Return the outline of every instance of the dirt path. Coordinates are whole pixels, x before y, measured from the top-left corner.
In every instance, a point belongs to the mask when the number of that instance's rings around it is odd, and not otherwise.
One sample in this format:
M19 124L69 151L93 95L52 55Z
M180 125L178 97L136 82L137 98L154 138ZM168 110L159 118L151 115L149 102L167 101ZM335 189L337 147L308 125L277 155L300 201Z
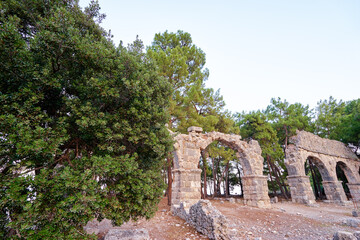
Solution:
M173 216L170 211L170 206L167 205L167 199L165 198L161 200L161 201L158 207L158 210L153 218L149 220L140 220L134 223L127 223L121 226L122 229L143 228L147 229L152 240L177 240L186 239L190 240L201 239L208 239L207 237L199 233L182 219L176 216Z
M353 206L343 206L332 204L318 203L316 207L311 207L300 204L288 202L284 202L273 204L271 209L262 209L245 206L239 203L231 203L227 201L215 200L211 200L212 204L227 217L230 223L229 230L237 239L262 240L274 240L289 239L300 240L298 239L309 240L332 239L333 233L340 230L352 232L360 231L360 229L349 227L342 224L343 219L353 218L351 214ZM129 223L125 224L120 228L144 228L148 230L152 240L164 240L181 239L185 240L202 239L208 238L198 233L183 220L177 217L171 215L170 208L166 203L166 198L159 203L159 209L154 218L147 221L141 220L135 223Z
M292 239L296 240L301 239L307 240L312 239L332 239L333 233L340 230L352 232L359 230L355 228L342 225L343 219L353 218L351 214L352 206L341 206L334 204L317 203L318 207L313 207L287 202L272 204L272 209L262 209L254 208L238 204L221 201L212 201L212 204L224 214L231 223L230 228L233 233L240 239L260 239L264 240L283 239Z

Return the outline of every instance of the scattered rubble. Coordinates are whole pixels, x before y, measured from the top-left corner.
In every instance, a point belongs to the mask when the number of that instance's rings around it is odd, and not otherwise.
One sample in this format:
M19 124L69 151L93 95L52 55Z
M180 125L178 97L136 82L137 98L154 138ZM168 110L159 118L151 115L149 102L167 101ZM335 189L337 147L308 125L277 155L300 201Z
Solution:
M188 213L182 206L175 211L174 214L184 219L199 232L209 237L209 239L217 239L226 240L230 239L228 229L228 222L225 216L220 213L215 207L213 207L209 200L201 200L195 204L191 206Z
M357 240L357 239L352 233L343 231L339 231L335 233L333 237L333 240Z

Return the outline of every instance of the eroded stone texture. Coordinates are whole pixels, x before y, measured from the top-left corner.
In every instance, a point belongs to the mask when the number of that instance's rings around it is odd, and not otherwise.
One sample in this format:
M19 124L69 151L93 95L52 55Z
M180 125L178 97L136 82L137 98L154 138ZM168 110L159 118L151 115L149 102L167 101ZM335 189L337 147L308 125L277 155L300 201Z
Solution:
M292 137L289 141L298 147L302 148L302 149L327 155L334 156L342 158L350 159L358 161L357 157L344 143L334 140L322 138L309 132L303 131L298 131L296 136Z
M113 226L110 219L104 219L100 222L96 220L98 219L94 219L90 221L89 221L84 228L85 231L89 234L95 234L106 235L106 234Z
M211 205L210 201L206 200L199 200L197 203L191 206L188 212L184 209L182 203L180 208L176 209L174 213L179 216L185 220L191 225L199 232L209 237L209 239L217 239L226 240L230 239L228 231L228 221L225 216L220 213L216 208Z
M249 142L241 141L241 137L237 135L226 134L217 132L211 132L206 134L202 134L202 129L198 127L190 127L188 130L189 134L173 134L175 142L174 147L174 168L173 173L174 179L172 187L172 209L179 208L181 203L187 212L191 206L198 202L201 198L201 170L197 168L201 155L201 151L214 141L220 141L233 149L237 152L237 156L243 168L244 173L243 182L245 204L260 207L270 207L266 177L263 176L263 159L261 155L261 149L257 141L253 140Z
M305 175L305 161L309 158L317 167L322 177L325 193L328 200L332 202L346 202L347 199L341 184L342 183L337 180L336 169L337 164L343 170L349 183L348 185L353 199L360 201L360 177L358 173L360 165L359 159L357 157L347 146L342 143L334 140L324 139L311 133L303 131L298 131L297 134L290 139L291 144L287 147L285 163L288 171L288 181L290 188L292 199L295 202L310 204L315 203L315 198L310 184L309 177Z
M149 234L147 230L145 229L111 229L106 235L104 239L105 240L150 240Z
M352 233L344 231L339 231L335 233L333 237L333 240L355 240L357 239Z

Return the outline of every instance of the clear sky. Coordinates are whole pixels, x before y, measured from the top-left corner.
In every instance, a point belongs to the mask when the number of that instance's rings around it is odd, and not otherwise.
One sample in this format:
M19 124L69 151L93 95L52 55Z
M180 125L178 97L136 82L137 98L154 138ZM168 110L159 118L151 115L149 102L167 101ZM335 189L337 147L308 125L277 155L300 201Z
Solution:
M210 0L184 0L180 1L164 0L99 0L102 13L106 13L107 17L101 25L106 29L110 29L114 36L113 41L117 46L121 39L125 45L132 42L138 34L146 46L151 44L155 33L182 30L190 33L194 43L205 52L210 76L205 86L220 90L226 102L226 108L233 112L237 112L264 109L270 103L270 99L280 97L291 103L299 102L314 108L320 99L327 99L331 96L346 101L360 98L360 0L233 0L214 1ZM90 0L80 0L80 6L85 7Z

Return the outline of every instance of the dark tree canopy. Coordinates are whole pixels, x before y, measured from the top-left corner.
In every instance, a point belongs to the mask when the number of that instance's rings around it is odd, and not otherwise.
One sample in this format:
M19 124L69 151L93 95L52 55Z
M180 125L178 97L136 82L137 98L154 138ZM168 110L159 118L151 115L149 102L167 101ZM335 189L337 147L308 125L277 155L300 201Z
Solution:
M172 86L157 74L153 61L142 54L142 43L138 40L127 48L120 46L116 49L106 33L97 23L104 17L99 12L99 6L95 1L83 12L75 0L58 0L54 1L26 0L22 1L9 0L0 2L0 192L0 238L39 239L84 239L83 226L92 218L108 218L119 224L132 218L152 216L164 188L159 170L166 153L170 151L171 140L165 126L169 119L166 111Z

